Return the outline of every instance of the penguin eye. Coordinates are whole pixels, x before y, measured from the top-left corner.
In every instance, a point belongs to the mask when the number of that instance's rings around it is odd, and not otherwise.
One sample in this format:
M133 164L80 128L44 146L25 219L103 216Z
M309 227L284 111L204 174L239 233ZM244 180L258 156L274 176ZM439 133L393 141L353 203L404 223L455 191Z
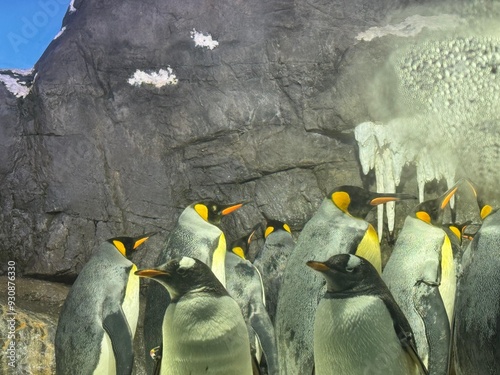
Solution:
M184 268L179 268L178 267L177 272L179 275L184 275L186 273L186 269Z
M344 270L346 270L346 272L352 273L354 270L354 268L348 267Z

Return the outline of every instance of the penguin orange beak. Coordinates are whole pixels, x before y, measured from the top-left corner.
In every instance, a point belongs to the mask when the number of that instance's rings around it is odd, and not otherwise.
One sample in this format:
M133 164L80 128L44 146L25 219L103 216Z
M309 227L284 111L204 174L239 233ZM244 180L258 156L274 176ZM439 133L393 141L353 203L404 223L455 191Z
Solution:
M165 271L154 269L143 269L141 270L137 270L134 274L141 277L154 278L161 275L170 276L170 273L169 273Z
M391 202L404 200L413 199L418 199L418 198L412 195L408 194L389 194L381 193L379 194L378 194L373 198L369 201L370 205L375 206L386 203Z
M321 272L325 272L329 270L329 267L324 264L325 263L314 261L309 261L305 263L307 264L306 265L315 270Z
M232 213L240 208L244 205L248 203L249 203L249 201L245 201L232 205L230 205L221 210L221 215L224 216Z
M133 247L134 251L136 249L145 242L152 236L156 234L158 232L151 232L139 237L138 237L134 239L135 241Z
M456 187L453 187L445 193L445 194L441 202L440 208L443 210L448 204L450 200L456 192L458 189L458 187L454 186Z

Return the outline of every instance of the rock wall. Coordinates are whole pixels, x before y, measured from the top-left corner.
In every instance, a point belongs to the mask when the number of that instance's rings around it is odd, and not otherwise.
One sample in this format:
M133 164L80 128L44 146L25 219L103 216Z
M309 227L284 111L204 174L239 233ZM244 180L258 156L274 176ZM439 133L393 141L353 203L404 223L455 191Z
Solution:
M329 189L341 184L373 186L372 176L362 177L352 129L362 121L377 120L370 97L366 95L376 68L384 65L388 52L415 36L385 31L386 37L360 38L368 30L404 20L409 15L462 11L470 13L490 2L455 2L445 9L442 1L416 1L421 8L408 7L416 2L392 0L318 1L263 0L184 1L118 1L76 0L64 20L64 32L54 40L36 65L30 94L18 99L0 84L0 268L3 273L8 260L16 260L19 274L67 282L72 282L101 240L117 235L159 230L155 244L136 256L140 266L151 266L163 242L183 208L195 200L208 198L229 202L250 198L253 202L223 223L230 240L242 236L266 216L287 221L295 231L300 230Z

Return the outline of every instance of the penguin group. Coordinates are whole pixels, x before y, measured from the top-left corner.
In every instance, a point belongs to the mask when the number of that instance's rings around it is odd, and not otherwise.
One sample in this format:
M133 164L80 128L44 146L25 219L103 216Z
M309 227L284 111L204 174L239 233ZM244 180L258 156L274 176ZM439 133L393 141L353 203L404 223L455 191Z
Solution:
M145 355L148 374L292 375L433 374L500 374L500 216L498 210L485 203L481 192L471 181L463 179L437 198L414 204L398 235L390 256L384 266L377 232L367 218L372 208L380 204L405 200L415 202L416 196L400 193L374 193L358 186L344 185L332 190L299 233L293 233L289 225L281 220L267 219L264 229L258 223L250 233L227 246L226 235L220 226L222 218L242 208L248 201L225 205L209 200L192 203L185 208L161 249L153 267L139 269L131 260L132 254L155 233L131 237L117 237L105 241L83 267L61 310L55 340L57 374L132 374L135 355ZM443 221L450 202L462 187L473 194L483 223L475 235L464 234L471 220L461 224ZM133 342L139 317L139 278L151 279L146 292L144 320L144 349L135 354ZM252 241L260 228L262 241ZM252 245L258 250L251 254Z

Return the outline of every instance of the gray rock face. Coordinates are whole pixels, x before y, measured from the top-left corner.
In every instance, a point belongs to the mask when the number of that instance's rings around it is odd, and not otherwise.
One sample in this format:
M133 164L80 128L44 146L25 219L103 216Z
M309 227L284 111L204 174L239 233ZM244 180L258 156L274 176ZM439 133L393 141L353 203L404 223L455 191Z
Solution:
M36 65L36 76L29 96L17 99L0 83L0 269L3 273L8 260L15 260L20 274L62 281L72 281L101 240L122 234L134 235L151 230L161 231L156 242L160 247L184 207L196 200L208 198L228 202L250 199L254 202L223 222L229 241L246 233L265 216L286 221L299 231L328 191L341 184L363 184L352 130L359 122L372 118L362 90L375 65L383 62L392 43L406 44L395 35L371 42L360 42L356 37L373 26L384 25L395 11L405 13L406 0L315 1L311 2L279 0L221 1L201 4L197 1L117 1L75 0L76 12L68 13L64 21L65 31L54 40ZM137 70L153 76L164 70L176 76L176 85L130 84ZM152 246L136 255L140 266L151 266L160 248ZM196 45L198 32L219 45ZM421 2L432 5L440 1Z

